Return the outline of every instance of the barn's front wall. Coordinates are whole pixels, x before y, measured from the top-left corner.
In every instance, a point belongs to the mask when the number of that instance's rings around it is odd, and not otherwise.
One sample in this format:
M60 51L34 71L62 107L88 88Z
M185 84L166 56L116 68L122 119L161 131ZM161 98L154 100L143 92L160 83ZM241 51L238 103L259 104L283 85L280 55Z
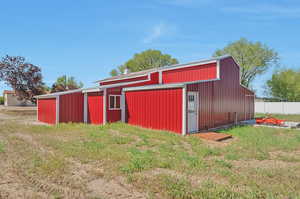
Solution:
M125 92L126 106L126 122L133 125L137 125L148 128L172 131L181 134L182 132L182 94L182 88L173 88L171 89L161 89L149 90L127 91Z

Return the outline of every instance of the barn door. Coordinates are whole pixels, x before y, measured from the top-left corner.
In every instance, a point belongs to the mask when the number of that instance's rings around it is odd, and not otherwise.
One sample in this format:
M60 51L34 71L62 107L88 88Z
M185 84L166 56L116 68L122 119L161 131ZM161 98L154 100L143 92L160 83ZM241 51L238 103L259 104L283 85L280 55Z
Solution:
M195 132L199 131L198 130L198 108L199 102L198 93L196 92L188 92L188 110L188 133Z

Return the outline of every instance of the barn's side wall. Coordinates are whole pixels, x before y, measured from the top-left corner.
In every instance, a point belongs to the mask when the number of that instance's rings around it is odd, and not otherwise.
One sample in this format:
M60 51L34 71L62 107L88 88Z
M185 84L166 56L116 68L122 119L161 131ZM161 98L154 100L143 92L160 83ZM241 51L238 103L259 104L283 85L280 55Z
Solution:
M87 112L88 118L87 116L88 122L88 123L95 124L103 124L103 110L104 112L103 101L104 97L103 96L103 92L93 92L86 94L88 95L87 100Z
M234 123L236 119L238 121L250 119L254 118L253 98L245 96L254 94L250 91L240 86L239 68L236 64L232 58L227 58L220 61L220 80L188 85L187 91L197 91L199 94L199 130L205 130L203 129L213 128L222 125Z
M197 65L198 66L185 67L177 69L170 70L164 71L162 73L162 83L166 84L170 83L174 83L187 82L203 80L216 79L217 77L217 64L215 63L209 63L211 64Z
M83 122L83 118L84 104L83 106L84 100L83 93L79 92L78 93L74 93L62 95L59 98L59 121L60 123L75 122Z
M56 124L56 98L50 98L46 99L38 99L37 105L38 113L37 112L38 121L44 122L50 124Z
M134 91L126 91L125 95L126 101L126 120L129 124L142 126L148 128L164 130L172 131L178 133L182 133L182 88L174 88L172 89L146 90Z

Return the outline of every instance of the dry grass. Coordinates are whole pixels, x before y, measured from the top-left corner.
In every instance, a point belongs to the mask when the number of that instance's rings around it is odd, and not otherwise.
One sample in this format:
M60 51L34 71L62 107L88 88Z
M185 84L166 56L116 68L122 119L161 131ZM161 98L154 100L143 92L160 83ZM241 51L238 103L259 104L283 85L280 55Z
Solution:
M121 123L116 123L103 126L98 126L79 124L64 124L57 126L35 125L27 125L16 120L2 122L0 130L0 197L23 198L122 198L186 198L190 199L197 198L295 198L300 197L300 132L282 129L243 127L234 128L226 131L226 133L232 134L235 138L225 144L216 144L198 139L192 136L184 137L161 131L154 131L131 126Z

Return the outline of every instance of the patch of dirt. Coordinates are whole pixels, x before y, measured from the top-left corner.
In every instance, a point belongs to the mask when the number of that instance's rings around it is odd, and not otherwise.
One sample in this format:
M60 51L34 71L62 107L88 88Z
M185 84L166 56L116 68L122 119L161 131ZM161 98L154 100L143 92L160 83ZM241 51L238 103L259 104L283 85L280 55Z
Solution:
M295 158L299 159L300 157L300 150L295 150L293 151L286 152L284 151L279 151L269 152L270 155L272 159L274 159L280 157Z
M99 178L92 181L87 184L87 188L89 192L89 196L94 197L101 197L113 199L146 199L146 197L142 194L136 191L134 191L130 186L130 188L126 186L127 185L123 183L116 179L108 181L102 178Z
M213 147L224 147L228 146L234 142L238 141L238 139L233 137L232 138L226 139L222 141L213 141L202 139L202 142L207 145Z
M263 169L278 168L284 168L298 166L300 165L300 163L288 162L277 160L256 160L252 159L254 160L234 160L229 162L232 163L235 168L259 168Z
M210 181L218 182L219 183L224 184L228 183L225 180L225 179L215 176L209 176L204 174L202 175L186 175L181 173L177 171L161 168L157 168L155 169L143 172L140 174L148 178L151 178L158 175L167 175L180 179L186 179L193 185L191 186L197 187L203 183L209 180Z

